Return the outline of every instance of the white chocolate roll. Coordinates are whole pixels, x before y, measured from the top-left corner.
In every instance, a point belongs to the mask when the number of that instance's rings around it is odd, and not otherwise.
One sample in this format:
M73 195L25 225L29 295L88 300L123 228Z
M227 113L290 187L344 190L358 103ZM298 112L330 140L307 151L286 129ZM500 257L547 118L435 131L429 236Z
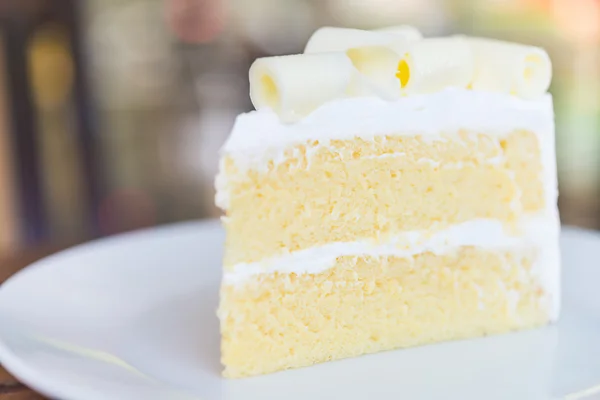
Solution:
M397 76L397 69L401 56L399 52L389 47L381 46L365 46L350 49L345 52L362 78L363 82L362 87L364 91L360 92L364 95L376 95L387 100L394 100L401 96L401 88Z
M386 46L405 43L407 40L400 34L388 32L379 32L354 29L329 27L325 27L316 31L309 40L305 49L305 53L342 52L346 51L351 48L370 46Z
M531 46L504 42L496 40L479 38L466 38L474 53L475 67L473 79L471 86L474 90L480 90L493 91L513 94L526 99L541 97L549 88L552 77L552 66L549 56L543 49Z
M412 26L406 25L399 25L397 26L393 26L374 30L374 32L390 33L402 36L404 40L411 42L419 41L419 40L423 39L422 33L416 28Z
M398 63L396 76L399 81L398 83L404 94L432 93L450 87L466 88L472 80L474 68L474 62L471 48L463 38L432 38L419 41L412 44L401 55Z
M377 89L365 76L355 69L352 75L348 86L346 92L347 97L365 97L375 95L379 92Z
M293 122L305 116L328 101L345 97L354 73L354 69L350 60L344 53L325 53L261 58L256 60L251 67L249 72L250 84L250 97L256 109L270 108L274 110L284 122Z

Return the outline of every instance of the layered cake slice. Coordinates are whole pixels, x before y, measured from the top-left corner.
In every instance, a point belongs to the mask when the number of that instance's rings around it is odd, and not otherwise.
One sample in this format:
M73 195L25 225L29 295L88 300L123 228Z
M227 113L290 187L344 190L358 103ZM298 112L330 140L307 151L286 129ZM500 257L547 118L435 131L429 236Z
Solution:
M378 31L325 28L315 33L304 54L258 59L250 70L251 97L257 111L240 115L224 148L217 183L217 204L225 210L226 241L220 307L224 376L234 378L266 373L385 350L532 328L557 320L559 312L559 230L552 97L546 93L552 76L548 55L539 48L477 38L459 37L424 39L413 29L405 27Z

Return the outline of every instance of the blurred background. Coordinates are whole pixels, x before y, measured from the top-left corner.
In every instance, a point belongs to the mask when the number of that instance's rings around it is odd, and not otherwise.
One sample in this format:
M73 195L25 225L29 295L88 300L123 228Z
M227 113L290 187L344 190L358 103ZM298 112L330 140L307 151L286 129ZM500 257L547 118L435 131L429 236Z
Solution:
M551 90L555 98L562 223L600 229L600 39L600 0L0 0L0 254L49 242L72 243L134 229L180 221L219 216L219 212L213 205L213 179L217 169L218 150L231 129L235 115L251 109L248 93L247 70L257 56L301 52L309 36L318 27L326 25L373 28L399 24L414 24L427 35L458 33L495 37L543 46L548 50L554 62L554 80Z

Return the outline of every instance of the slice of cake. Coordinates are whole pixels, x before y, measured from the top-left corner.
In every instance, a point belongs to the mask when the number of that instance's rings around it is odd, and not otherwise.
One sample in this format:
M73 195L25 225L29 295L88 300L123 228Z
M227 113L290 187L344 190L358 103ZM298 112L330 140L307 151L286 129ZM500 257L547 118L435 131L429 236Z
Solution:
M557 319L559 312L559 230L552 99L546 92L551 80L551 64L545 51L534 47L466 37L422 39L413 28L403 27L379 31L326 28L316 32L302 55L258 59L250 70L251 96L257 111L239 116L224 149L217 184L217 204L227 212L222 221L227 232L220 309L224 375L233 379L386 350L493 334L541 326Z

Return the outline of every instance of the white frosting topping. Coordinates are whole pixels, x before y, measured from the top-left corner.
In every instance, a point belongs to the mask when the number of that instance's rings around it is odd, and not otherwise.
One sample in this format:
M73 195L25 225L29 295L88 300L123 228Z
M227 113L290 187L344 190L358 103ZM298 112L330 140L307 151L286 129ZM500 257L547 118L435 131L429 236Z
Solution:
M311 140L317 140L325 146L329 140L359 138L368 139L387 134L420 135L437 137L442 133L452 133L463 129L501 136L518 129L526 129L553 137L553 111L551 94L536 100L525 100L505 94L452 88L435 93L406 97L390 102L374 97L340 99L323 105L307 117L294 124L283 124L276 113L268 109L242 114L237 117L233 130L221 151L234 158L238 167L260 168L270 160L277 159L287 147Z

